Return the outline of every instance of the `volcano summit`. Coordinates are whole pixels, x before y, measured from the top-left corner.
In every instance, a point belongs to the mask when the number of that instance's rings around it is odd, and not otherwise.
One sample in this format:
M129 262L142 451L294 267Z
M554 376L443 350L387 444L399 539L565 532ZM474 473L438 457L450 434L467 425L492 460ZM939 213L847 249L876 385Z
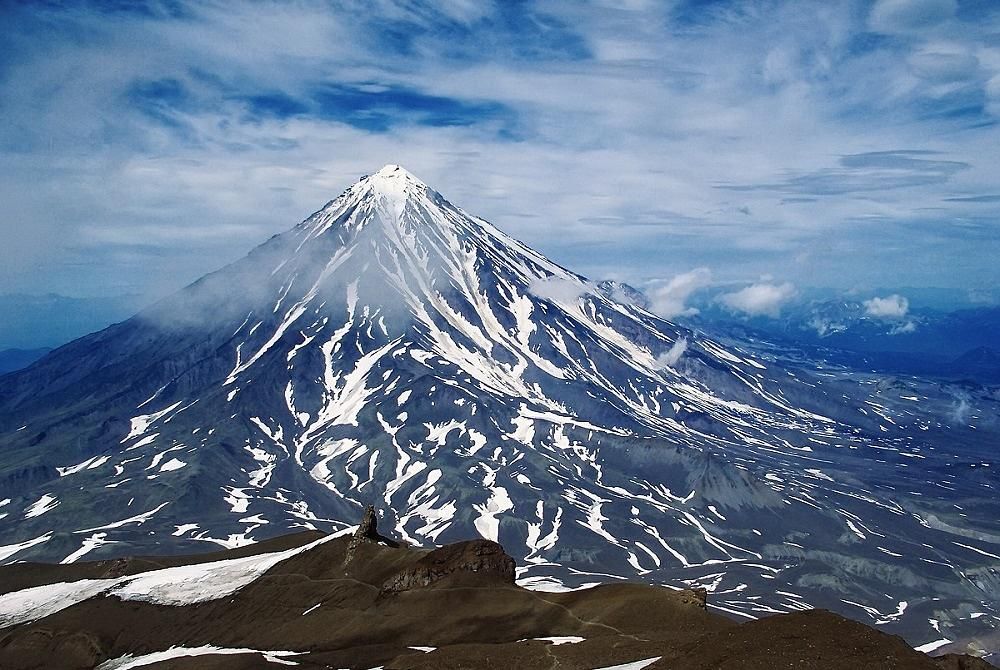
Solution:
M389 166L361 180L297 226L123 323L74 341L24 370L0 378L0 559L63 561L238 547L298 529L332 531L348 528L369 503L387 511L378 526L412 545L428 547L476 537L499 542L517 560L519 585L552 591L621 578L711 591L711 608L745 618L822 606L867 621L921 646L976 650L996 648L1000 595L1000 531L995 470L979 446L997 437L996 430L949 429L922 403L932 395L919 380L880 385L864 375L777 360L749 343L723 341L674 325L574 274L456 206L398 166Z

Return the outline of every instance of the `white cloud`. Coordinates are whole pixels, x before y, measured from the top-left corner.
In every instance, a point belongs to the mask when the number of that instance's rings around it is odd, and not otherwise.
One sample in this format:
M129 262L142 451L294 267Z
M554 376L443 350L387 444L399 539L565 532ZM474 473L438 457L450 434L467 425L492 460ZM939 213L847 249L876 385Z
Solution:
M721 295L719 301L733 312L741 312L750 316L765 315L775 317L779 315L782 306L797 294L794 285L790 283L776 284L762 282L744 288L738 291Z
M898 319L902 318L907 314L909 306L908 299L897 294L893 294L883 298L877 296L863 302L866 314L875 318L888 319Z
M611 299L621 304L629 305L639 307L643 309L649 309L649 299L643 292L629 285L617 281L609 280L598 285L600 291L604 293Z
M987 107L988 111L995 116L1000 116L1000 73L990 79L987 83L985 89L988 100Z
M686 302L689 296L696 291L709 285L712 277L711 271L703 266L687 272L677 275L664 284L653 287L647 290L647 295L650 301L651 311L667 318L678 316L689 316L697 313L696 309L686 306Z
M908 320L894 327L890 332L891 335L908 334L915 332L917 328L915 320Z
M909 63L912 70L917 76L933 82L944 83L971 79L978 74L980 64L977 56L964 45L948 43L935 43L926 45L909 57Z
M659 355L656 360L657 365L661 368L674 367L686 351L688 347L688 340L683 337L674 342L669 350Z
M845 324L826 318L818 316L813 316L809 321L807 325L814 329L819 337L824 337L844 330L848 327Z
M869 20L871 27L880 32L889 33L913 31L924 29L938 24L954 16L957 9L957 0L879 0L872 9Z
M779 265L796 284L892 286L955 282L953 259L968 259L961 281L994 283L996 237L983 228L963 228L938 245L925 244L916 223L942 237L941 219L995 221L992 205L947 201L948 196L984 194L1000 170L995 131L972 111L985 91L988 110L1000 116L1000 53L992 44L995 24L952 16L955 2L882 0L870 20L891 34L859 50L854 37L868 30L868 16L852 4L811 0L776 4L764 13L753 0L724 3L703 12L697 30L675 24L671 3L548 3L546 7L594 58L532 58L532 45L504 40L481 19L494 5L467 0L433 3L336 4L306 3L200 3L178 0L182 20L151 19L144 12L107 14L84 2L23 9L0 23L0 38L15 56L0 74L5 123L0 125L0 200L5 206L0 253L0 287L21 291L148 292L151 284L170 291L242 255L253 245L299 221L363 174L387 163L400 163L453 201L563 264L587 275L635 282L663 271L665 254L687 267L711 266L717 279L739 279ZM453 125L396 124L385 133L344 122L352 115L379 114L378 101L358 109L327 108L322 115L254 118L239 97L276 94L313 106L318 85L353 84L365 92L401 87L420 95L511 109L511 133L499 136L491 121ZM843 173L832 157L895 149L927 150L972 166L919 189L886 189L858 195L783 198L771 191L725 191L719 183L768 184L787 176ZM135 81L179 82L187 92L141 110L128 95ZM847 171L846 179L892 176L906 169L869 165ZM385 32L366 27L394 25L405 43L385 42ZM243 233L205 236L202 230L244 225ZM153 235L132 229L136 220L165 230ZM910 32L935 23L939 30L915 40ZM457 24L472 26L473 36L462 44ZM559 41L547 37L533 45L544 50ZM791 267L788 258L810 259Z
M533 281L529 286L529 291L537 297L555 302L572 303L588 292L589 288L585 284L553 276Z
M972 407L969 402L969 395L965 392L959 392L954 395L955 401L951 413L951 418L957 423L966 423L968 422Z

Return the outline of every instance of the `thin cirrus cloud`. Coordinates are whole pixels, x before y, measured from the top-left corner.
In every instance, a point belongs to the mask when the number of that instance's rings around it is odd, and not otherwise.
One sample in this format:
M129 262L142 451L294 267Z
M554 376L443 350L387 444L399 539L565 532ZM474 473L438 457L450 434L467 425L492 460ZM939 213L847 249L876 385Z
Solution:
M939 24L954 16L958 8L958 0L878 0L873 7L869 20L871 27L878 31L892 33L924 30Z
M996 203L1000 202L1000 194L985 194L983 195L945 198L945 202L981 203Z
M647 3L444 2L238 3L150 0L131 3L8 3L0 12L0 113L0 196L6 207L0 219L0 284L18 291L164 294L241 255L271 234L287 229L363 174L388 163L401 163L468 211L482 215L564 265L596 279L610 277L662 289L661 313L682 314L689 309L681 286L667 291L671 278L702 267L719 283L772 273L800 285L941 285L971 288L996 285L1000 206L995 187L1000 96L999 8L992 1L918 0L760 2L750 1Z
M828 167L805 173L789 175L786 179L773 183L734 185L719 185L719 188L741 191L759 190L819 196L840 195L926 186L945 183L958 173L971 167L967 162L939 159L935 152L916 150L895 150L883 152L873 152L843 156L839 158L837 167Z
M202 110L234 107L243 109L241 120L258 123L265 120L287 121L294 118L341 123L367 132L384 133L400 126L450 127L495 124L498 137L513 137L517 123L517 113L507 106L491 101L468 100L430 95L406 86L380 84L372 82L342 83L310 83L303 95L295 96L281 91L228 95L225 86L215 89L202 85L198 94L176 79L168 78L163 80L139 81L132 84L127 95L134 107L152 120L179 131L187 130L189 126L183 119Z

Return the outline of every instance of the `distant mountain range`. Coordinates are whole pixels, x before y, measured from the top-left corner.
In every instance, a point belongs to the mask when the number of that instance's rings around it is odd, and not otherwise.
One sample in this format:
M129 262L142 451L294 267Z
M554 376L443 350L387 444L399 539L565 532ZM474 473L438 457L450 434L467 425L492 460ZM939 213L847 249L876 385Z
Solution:
M1000 307L991 306L948 311L928 309L909 309L904 315L892 318L878 317L868 314L862 301L850 301L839 298L795 302L785 306L777 317L736 315L710 299L699 300L696 315L679 319L683 324L709 332L743 338L756 337L796 347L809 347L839 358L845 365L868 370L933 377L955 380L967 379L986 384L1000 384L1000 368L997 364L1000 347L996 333L1000 332Z

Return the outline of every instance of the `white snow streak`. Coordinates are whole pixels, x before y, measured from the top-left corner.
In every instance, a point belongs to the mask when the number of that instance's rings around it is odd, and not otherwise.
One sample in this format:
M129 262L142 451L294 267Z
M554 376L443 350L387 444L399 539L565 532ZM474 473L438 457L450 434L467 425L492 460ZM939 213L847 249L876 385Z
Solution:
M40 516L57 506L59 502L56 497L49 494L44 494L41 498L27 508L23 518L32 518Z
M111 544L115 542L104 540L108 533L96 533L91 536L83 540L82 546L59 562L62 564L69 564L75 562L88 553L97 548L105 544Z
M35 545L45 542L51 539L52 533L48 532L41 536L15 544L0 546L0 562L23 550Z
M606 666L599 668L594 669L596 670L642 670L657 661L663 657L654 657L650 658L623 664L611 666Z
M75 531L77 533L83 533L117 528L134 523L141 525L169 503L169 501L161 504L155 508L146 512L101 526Z
M176 658L215 655L256 654L262 656L267 662L288 665L298 665L291 661L282 660L286 657L298 655L306 652L284 651L264 651L245 648L225 648L208 645L197 647L172 647L168 650L150 653L136 657L128 654L118 658L106 661L98 666L95 670L128 670L161 662Z
M133 600L165 605L181 606L214 600L231 595L251 582L280 562L341 536L352 533L356 527L349 527L303 546L283 551L193 565L173 567L112 579L85 580L44 585L0 595L0 628L37 620L99 594L112 595L124 600Z
M76 465L64 467L55 467L60 477L71 475L86 469L93 469L102 465L110 459L110 456L95 456Z

